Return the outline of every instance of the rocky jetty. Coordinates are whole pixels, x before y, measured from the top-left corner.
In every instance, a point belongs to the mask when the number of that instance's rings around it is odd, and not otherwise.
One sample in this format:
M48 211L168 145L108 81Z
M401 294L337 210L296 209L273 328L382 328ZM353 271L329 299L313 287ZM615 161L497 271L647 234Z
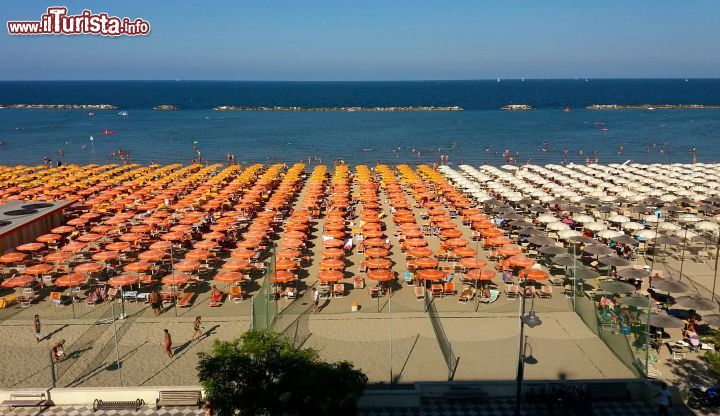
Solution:
M55 109L88 110L113 110L118 108L117 106L108 104L10 104L4 105L0 104L0 108L15 109Z
M510 104L512 105L508 105L501 107L501 110L516 111L521 111L532 110L533 108L532 106L524 104Z
M433 111L462 111L463 108L456 106L443 107L429 106L392 107L310 107L288 106L236 106L225 105L212 108L218 111L292 111L299 112L303 111L324 112L410 112Z
M170 111L177 110L180 108L174 105L159 105L153 107L154 110L165 111Z
M720 105L685 104L659 104L655 105L651 104L635 105L600 104L595 104L586 107L587 109L594 110L615 110L636 109L645 110L668 109L719 109Z

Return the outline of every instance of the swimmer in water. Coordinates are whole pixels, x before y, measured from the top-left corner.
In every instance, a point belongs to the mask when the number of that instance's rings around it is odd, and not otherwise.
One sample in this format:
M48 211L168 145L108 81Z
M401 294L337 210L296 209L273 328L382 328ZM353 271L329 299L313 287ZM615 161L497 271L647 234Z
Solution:
M620 145L618 150L618 154L623 154L624 152L624 146L622 145Z

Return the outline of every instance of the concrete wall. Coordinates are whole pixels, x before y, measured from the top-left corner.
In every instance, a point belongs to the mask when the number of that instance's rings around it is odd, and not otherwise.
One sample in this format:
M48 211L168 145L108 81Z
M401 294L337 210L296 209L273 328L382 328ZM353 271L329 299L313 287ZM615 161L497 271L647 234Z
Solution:
M416 382L413 387L405 390L399 389L367 389L358 404L362 408L385 407L421 407L421 398L441 398L452 392L457 392L459 388L468 388L477 393L479 392L490 397L514 397L516 385L514 381L484 381L480 382ZM124 401L134 401L141 398L149 406L154 405L160 390L203 390L199 387L182 387L166 386L164 387L128 387L124 388L106 387L90 387L42 389L0 390L0 401L11 399L10 395L15 392L45 392L48 398L59 406L91 406L94 399ZM579 384L608 386L608 396L612 396L612 391L622 392L626 389L633 400L642 401L649 404L655 404L655 394L659 391L658 387L645 380L574 380L561 382L564 384ZM550 384L562 383L556 380L547 382L532 381L524 384L523 394L533 389L539 393L544 390L550 392ZM683 403L678 390L671 387L674 396L672 401L676 406ZM613 384L619 389L610 388Z
M144 400L147 405L154 405L160 390L175 390L179 391L190 390L203 390L199 387L190 387L186 386L180 387L167 386L165 387L129 387L125 388L107 387L88 387L66 388L56 388L47 390L37 389L7 390L0 390L0 401L6 400L10 399L10 395L15 392L46 392L47 397L56 405L61 406L91 406L95 399L118 401L134 401L138 399Z

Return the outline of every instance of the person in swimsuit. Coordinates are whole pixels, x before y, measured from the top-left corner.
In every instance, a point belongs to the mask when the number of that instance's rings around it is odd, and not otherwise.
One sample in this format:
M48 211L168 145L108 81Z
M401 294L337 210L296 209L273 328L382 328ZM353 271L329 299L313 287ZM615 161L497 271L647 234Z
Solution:
M194 333L191 339L191 342L197 340L198 340L202 337L201 322L201 316L197 316L195 320L193 325Z
M168 357L172 358L172 338L167 329L164 329L164 344L165 352L167 353Z

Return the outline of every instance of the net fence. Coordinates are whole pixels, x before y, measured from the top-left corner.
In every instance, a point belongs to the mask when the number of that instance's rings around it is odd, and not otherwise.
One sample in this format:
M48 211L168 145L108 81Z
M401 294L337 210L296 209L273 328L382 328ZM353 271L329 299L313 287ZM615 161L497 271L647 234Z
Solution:
M266 260L265 275L260 288L252 298L251 311L251 327L255 330L272 330L278 311L277 304L275 298L275 291L274 286L271 280L271 276L275 273L275 261L276 259L274 249L270 257Z
M454 379L455 371L458 365L459 357L456 357L454 353L450 342L444 329L438 312L434 300L432 296L426 296L425 305L428 316L431 322L434 333L438 344L443 356L448 372L448 381L452 381Z

